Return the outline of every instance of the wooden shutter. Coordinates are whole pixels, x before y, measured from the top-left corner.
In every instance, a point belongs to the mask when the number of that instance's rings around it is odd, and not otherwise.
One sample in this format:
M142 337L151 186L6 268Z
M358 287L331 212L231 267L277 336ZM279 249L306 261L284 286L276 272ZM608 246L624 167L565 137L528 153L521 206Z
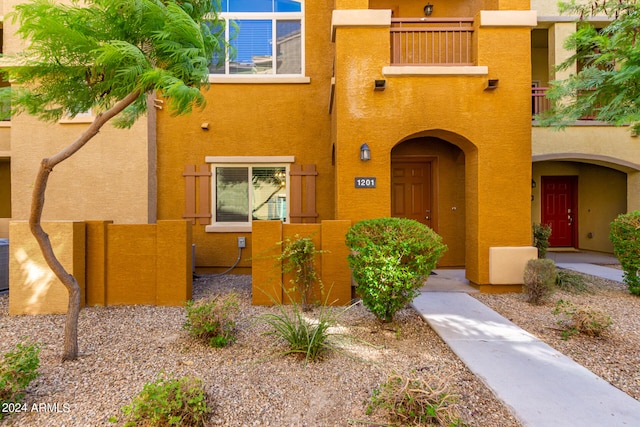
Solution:
M200 165L197 171L195 165L187 165L183 174L185 178L185 186L186 209L183 218L192 220L192 224L196 224L196 219L198 219L200 225L207 225L211 223L211 178L210 165Z
M315 165L297 165L293 164L290 169L290 196L291 198L289 218L291 223L315 223L317 219L318 215L316 211L316 179L317 173Z

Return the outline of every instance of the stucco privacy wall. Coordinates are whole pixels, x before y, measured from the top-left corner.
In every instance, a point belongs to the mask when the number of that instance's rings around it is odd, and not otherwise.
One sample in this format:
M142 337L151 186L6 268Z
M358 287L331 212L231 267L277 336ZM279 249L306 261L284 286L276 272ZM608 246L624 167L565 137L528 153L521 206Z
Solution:
M383 68L389 64L389 44L388 29L343 26L336 29L336 91L335 95L336 175L336 218L356 220L389 215L390 209L390 150L398 143L413 136L434 136L458 146L465 154L466 247L465 252L467 277L476 284L489 284L489 247L522 247L531 245L530 217L531 153L530 113L530 34L530 27L499 27L493 21L491 27L481 27L476 16L475 40L478 66L487 66L487 75L470 75L413 76L383 75ZM376 189L355 189L353 183L356 176L380 176ZM371 147L372 161L364 162L359 161L358 150L363 141ZM386 91L372 91L373 80L387 79ZM494 90L485 90L488 79L499 79L499 87Z
M143 304L181 306L192 296L191 245L191 224L186 221L160 221L155 225L113 224L109 221L91 221L89 222L45 222L42 226L51 237L54 251L68 271L76 277L82 290L81 304L101 305ZM67 291L47 266L26 222L12 222L10 226L10 289L9 314L49 314L66 312L68 300Z
M257 305L272 305L276 303L289 303L293 301L300 301L299 293L292 289L293 274L282 274L282 262L278 261L282 253L282 245L277 242L293 241L301 237L311 237L317 250L322 252L317 257L314 267L322 283L322 289L317 283L313 289L311 301L337 305L348 305L351 300L351 275L347 260L348 248L345 244L345 235L351 225L351 221L326 220L318 224L283 224L278 221L256 221L253 226L254 243L252 255L253 260L252 279L252 304Z

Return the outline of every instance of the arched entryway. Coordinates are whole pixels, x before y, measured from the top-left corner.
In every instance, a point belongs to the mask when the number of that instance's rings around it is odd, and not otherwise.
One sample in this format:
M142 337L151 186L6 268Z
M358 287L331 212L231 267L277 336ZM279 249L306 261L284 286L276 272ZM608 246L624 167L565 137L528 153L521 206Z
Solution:
M465 199L465 154L461 148L441 138L429 136L421 136L408 139L396 145L391 152L391 216L411 218L427 225L443 237L443 241L447 244L448 250L438 264L443 267L461 267L465 265L466 216Z
M572 248L590 250L601 252L612 252L613 248L609 238L610 223L620 214L627 211L628 201L628 174L634 172L628 166L590 157L581 158L573 152L570 157L563 157L535 156L532 171L532 221L551 225L553 231L549 246L559 248Z

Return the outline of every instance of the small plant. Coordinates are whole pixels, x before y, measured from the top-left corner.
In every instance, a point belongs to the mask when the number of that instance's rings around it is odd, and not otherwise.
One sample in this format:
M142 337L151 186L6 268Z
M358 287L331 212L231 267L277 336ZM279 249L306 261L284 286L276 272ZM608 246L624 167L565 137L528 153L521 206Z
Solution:
M450 426L452 427L465 425L455 413L454 407L457 397L449 392L447 384L439 378L430 382L420 378L406 377L392 373L384 384L373 390L371 399L366 411L369 416L378 408L385 410L392 422L402 426L409 425L427 426L436 425Z
M336 324L340 315L343 311L337 313L333 307L326 305L320 307L317 319L308 319L297 303L292 303L289 307L279 304L277 313L266 313L259 317L264 322L271 326L272 330L266 333L270 335L274 335L286 342L289 348L283 354L296 354L304 357L305 362L319 360L324 353L335 348L332 335L329 329Z
M540 305L545 303L553 293L555 289L556 273L555 264L552 260L544 259L532 259L527 262L524 273L524 284L523 289L526 301L535 305Z
M313 287L316 282L322 285L314 267L315 256L323 252L316 249L314 242L310 237L302 237L295 235L293 239L286 239L282 244L283 248L282 253L277 259L282 262L282 268L284 273L294 273L294 278L290 280L293 288L286 291L299 291L300 293L303 310L307 311L311 309L311 292Z
M0 363L0 404L4 408L6 404L13 404L20 403L25 396L24 389L39 375L37 371L40 364L39 355L40 349L39 345L34 343L30 344L18 343L14 350L3 355L3 359ZM9 412L0 411L0 420Z
M364 306L383 322L391 322L396 312L412 301L418 294L417 288L421 287L447 248L441 241L441 237L428 227L416 221L403 218L380 218L361 221L350 228L346 237L346 244L351 250L348 260L353 272L353 276L357 284L356 291L362 299Z
M550 224L544 224L534 223L533 226L533 244L538 250L538 257L542 259L546 258L546 253L549 246L549 239L551 235L552 231Z
M188 301L185 308L187 317L184 328L189 331L190 335L206 342L209 346L216 347L225 347L235 342L236 323L235 318L239 310L238 303L238 298L236 294L229 294L225 296L218 295L209 299L196 302Z
M204 426L212 411L207 402L207 396L200 379L192 377L183 377L179 379L158 378L155 382L145 384L141 393L136 396L131 404L120 409L126 417L125 427L142 426L178 426L199 427ZM111 417L110 422L118 422L116 417Z
M583 276L574 272L567 270L562 269L558 269L556 275L555 284L557 288L567 292L574 293L576 294L585 292L589 289L586 281Z
M623 280L626 283L631 294L640 295L640 211L636 211L625 214L621 214L611 223L610 234L610 239L613 243L614 253L620 262L623 270Z
M556 322L562 329L562 339L566 340L572 336L578 333L593 337L600 337L612 323L610 316L603 312L587 306L577 307L569 301L559 300L556 304L553 314L557 316L561 314L562 318Z

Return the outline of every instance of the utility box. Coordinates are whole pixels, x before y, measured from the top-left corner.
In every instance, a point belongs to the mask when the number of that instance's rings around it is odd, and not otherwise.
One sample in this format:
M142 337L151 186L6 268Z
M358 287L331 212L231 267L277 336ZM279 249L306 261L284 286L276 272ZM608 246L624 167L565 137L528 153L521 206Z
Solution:
M9 239L0 239L0 291L8 290L9 286Z

